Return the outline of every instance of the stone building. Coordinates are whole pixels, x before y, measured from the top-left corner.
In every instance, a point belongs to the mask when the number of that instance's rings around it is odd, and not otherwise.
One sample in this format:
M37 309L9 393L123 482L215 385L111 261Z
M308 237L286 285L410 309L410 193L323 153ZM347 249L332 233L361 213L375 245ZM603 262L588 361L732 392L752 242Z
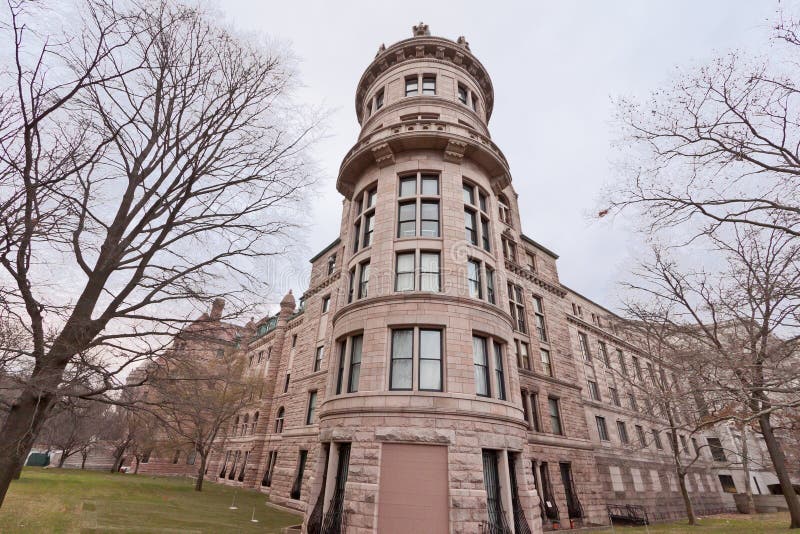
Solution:
M660 517L679 516L683 509L667 445L649 438L663 426L652 413L621 401L625 396L614 369L648 367L648 358L638 346L616 335L608 318L613 314L561 284L555 253L524 234L508 162L488 131L494 100L492 80L463 37L455 41L433 36L421 22L410 38L380 49L357 84L355 108L362 131L341 165L336 187L343 197L340 237L311 259L311 283L298 306L290 292L281 303L279 313L253 324L238 348L264 386L257 401L233 423L208 469L209 480L261 489L275 503L303 511L309 532L334 532L527 532L608 523L607 504L638 504ZM690 470L691 498L700 511L722 508L727 502L709 453ZM153 472L169 460L153 458L140 472ZM178 461L175 470L193 470Z

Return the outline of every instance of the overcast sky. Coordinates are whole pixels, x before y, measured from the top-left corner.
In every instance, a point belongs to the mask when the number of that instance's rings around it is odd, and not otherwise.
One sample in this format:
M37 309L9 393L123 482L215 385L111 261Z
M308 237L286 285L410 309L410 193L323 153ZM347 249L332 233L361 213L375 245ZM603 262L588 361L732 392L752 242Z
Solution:
M238 28L262 32L289 44L300 60L299 68L304 87L298 95L304 103L330 109L327 137L318 144L315 156L320 166L319 195L313 202L311 227L298 269L307 270L306 260L338 236L342 198L334 186L341 159L354 143L359 129L353 107L356 84L382 42L387 45L412 36L411 27L421 20L428 24L433 35L454 39L463 34L493 80L496 102L489 127L493 138L508 159L519 202L524 233L559 254L560 282L608 307L616 308L619 281L627 274L640 242L623 220L593 221L602 186L613 179L614 138L612 98L625 95L643 97L674 78L676 66L691 67L734 48L765 54L778 1L727 0L601 1L439 2L406 0L398 2L220 0L219 6ZM292 282L297 295L306 289L304 281ZM288 289L276 286L276 294Z

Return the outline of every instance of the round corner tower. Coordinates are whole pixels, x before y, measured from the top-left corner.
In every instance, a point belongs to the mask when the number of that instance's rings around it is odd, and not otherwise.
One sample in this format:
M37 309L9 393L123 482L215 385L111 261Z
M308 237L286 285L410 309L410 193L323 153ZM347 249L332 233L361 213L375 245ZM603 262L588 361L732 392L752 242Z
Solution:
M512 345L518 318L509 313L507 303L515 297L506 286L502 236L519 230L507 161L489 137L488 124L494 101L491 79L462 36L456 41L432 36L422 22L413 28L413 37L380 49L358 83L355 102L361 131L357 142L344 158L336 185L345 198L341 227L342 281L336 300L326 398L319 410L320 440L325 451L314 478L319 481L317 507L310 503L307 524L309 532L344 519L347 532L480 532L497 524L524 531L519 518L536 531L539 527L536 491L519 458L525 446L527 432Z

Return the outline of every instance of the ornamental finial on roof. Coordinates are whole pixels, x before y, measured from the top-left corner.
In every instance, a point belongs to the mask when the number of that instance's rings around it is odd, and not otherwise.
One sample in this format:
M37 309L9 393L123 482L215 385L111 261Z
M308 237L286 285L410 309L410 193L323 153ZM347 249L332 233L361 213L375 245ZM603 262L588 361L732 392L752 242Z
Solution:
M382 43L379 48L377 54L376 52L376 57L382 53L386 50L385 44L383 43Z
M413 26L413 36L430 36L429 26L421 22L417 25Z
M469 44L465 37L463 36L459 36L457 40L457 44L463 46L468 50L470 49Z

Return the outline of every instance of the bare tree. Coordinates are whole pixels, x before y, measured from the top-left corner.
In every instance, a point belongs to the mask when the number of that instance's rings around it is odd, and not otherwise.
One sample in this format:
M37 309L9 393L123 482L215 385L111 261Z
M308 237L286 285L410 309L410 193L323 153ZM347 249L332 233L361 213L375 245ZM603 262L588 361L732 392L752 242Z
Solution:
M243 353L231 347L210 352L202 346L191 345L182 349L180 354L165 359L163 367L159 370L148 388L148 398L145 402L153 407L153 412L163 424L163 440L174 448L191 450L200 458L195 487L195 491L202 491L207 462L211 454L219 444L220 438L224 438L224 431L244 408L252 403L256 385L246 371Z
M4 316L24 327L29 343L17 349L13 370L18 386L0 434L0 503L56 400L65 396L97 397L124 387L119 375L164 346L163 335L174 333L191 312L189 304L225 295L241 308L265 290L260 259L280 251L279 240L293 224L303 189L311 182L306 157L310 128L288 97L294 75L285 57L231 33L202 11L171 0L81 0L78 11L82 25L60 31L36 25L55 21L40 3L10 0L4 29L13 44L13 58L0 87L0 300ZM74 365L93 379L65 380Z
M687 485L687 476L696 463L703 459L702 452L707 446L704 441L699 441L695 438L724 418L716 413L709 413L700 384L697 380L678 380L676 376L693 377L699 370L693 348L675 327L670 306L645 306L632 301L627 303L624 312L626 319L616 319L614 329L622 336L635 342L642 350L648 359L644 365L638 359L629 367L623 361L618 369L613 367L617 381L624 386L633 410L644 411L644 417L651 421L653 435L642 434L637 437L644 448L655 442L659 448L663 447L661 436L665 433L689 525L696 525L696 516ZM687 439L691 441L693 448L689 448Z
M638 206L650 229L659 229L689 222L700 224L693 229L702 233L735 223L774 229L795 237L800 236L800 141L800 80L796 66L800 52L797 20L780 20L776 26L776 41L767 58L760 58L741 51L734 51L699 68L683 70L673 84L655 91L648 101L622 99L619 103L619 122L624 132L621 141L625 151L622 182L611 189L606 200L609 207L600 212L601 216L613 210Z
M734 225L729 232L712 235L709 256L716 252L724 258L725 267L717 272L705 269L693 270L679 264L662 249L654 249L653 259L643 264L634 283L630 284L645 309L658 310L670 309L667 324L690 350L696 371L691 374L709 403L718 408L717 416L741 424L757 423L790 510L792 528L800 527L800 503L792 487L783 449L772 427L773 416L790 412L800 407L800 353L797 348L800 337L800 247L790 234L778 229L761 229L748 225Z
M57 465L60 469L69 457L77 453L82 453L85 463L85 456L96 442L99 428L104 415L105 405L97 402L71 398L64 398L60 406L56 407L42 429L41 438L49 447L60 450L61 454Z

